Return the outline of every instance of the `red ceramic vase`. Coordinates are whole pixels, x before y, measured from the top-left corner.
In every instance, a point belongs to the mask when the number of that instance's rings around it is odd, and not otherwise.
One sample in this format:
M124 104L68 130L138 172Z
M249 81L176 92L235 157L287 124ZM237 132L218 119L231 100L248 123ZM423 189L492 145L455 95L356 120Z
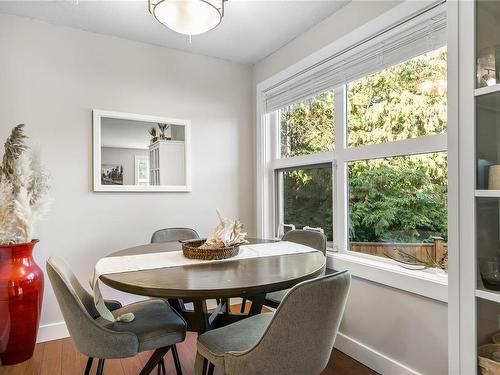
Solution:
M9 365L22 362L32 357L36 341L43 296L44 280L43 272L35 262L32 256L33 247L39 240L34 240L28 243L0 245L0 360L2 365Z

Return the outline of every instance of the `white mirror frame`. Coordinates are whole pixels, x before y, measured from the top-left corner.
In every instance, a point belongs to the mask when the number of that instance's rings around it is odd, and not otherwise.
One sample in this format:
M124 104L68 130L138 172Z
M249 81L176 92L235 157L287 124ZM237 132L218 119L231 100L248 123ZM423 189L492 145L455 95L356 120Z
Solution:
M110 111L94 109L93 112L93 192L189 192L191 191L191 122L188 120L136 114ZM186 184L178 186L152 186L130 185L101 185L101 118L108 118L139 121L157 123L166 123L176 125L181 125L185 127L185 168Z

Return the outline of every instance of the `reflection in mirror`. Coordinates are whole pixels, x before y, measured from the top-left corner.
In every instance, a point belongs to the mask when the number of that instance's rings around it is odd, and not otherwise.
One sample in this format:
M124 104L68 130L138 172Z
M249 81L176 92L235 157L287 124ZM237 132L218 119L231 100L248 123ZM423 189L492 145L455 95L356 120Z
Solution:
M112 190L137 191L144 190L163 190L158 187L176 187L180 189L164 189L168 190L187 190L186 145L186 132L187 124L176 123L184 120L171 120L145 116L131 115L129 119L125 114L112 113L108 116L103 111L94 111L94 130L100 132L98 139L100 139L99 148L100 153L99 162L99 176L94 176L94 184L97 178L100 185L96 190ZM119 186L128 187L138 187L120 189ZM134 119L142 117L146 120ZM96 154L93 159L97 161Z

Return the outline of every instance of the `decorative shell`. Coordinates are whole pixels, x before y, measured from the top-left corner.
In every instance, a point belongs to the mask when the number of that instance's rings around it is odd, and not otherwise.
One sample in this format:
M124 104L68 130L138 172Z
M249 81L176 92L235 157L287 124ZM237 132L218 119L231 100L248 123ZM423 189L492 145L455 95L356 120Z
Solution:
M245 238L247 233L243 231L243 224L238 220L231 220L223 217L218 209L216 211L219 219L219 223L212 234L200 248L203 249L218 249L237 245L248 242Z

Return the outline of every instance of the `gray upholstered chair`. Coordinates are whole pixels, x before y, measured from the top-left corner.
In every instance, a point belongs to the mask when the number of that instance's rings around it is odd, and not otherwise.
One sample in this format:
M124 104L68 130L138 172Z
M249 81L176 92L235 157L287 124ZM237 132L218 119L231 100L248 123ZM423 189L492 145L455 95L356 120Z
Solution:
M290 289L275 313L265 313L248 318L227 326L204 333L198 339L198 352L195 364L195 375L205 374L207 369L209 374L213 373L214 367L222 367L227 375L268 374L283 375L317 375L327 366L345 307L351 280L350 272L344 271L303 282Z
M194 239L198 239L199 237L198 233L194 229L188 228L167 228L159 230L154 232L151 238L151 243L158 243L176 241L180 241Z
M324 254L326 254L326 245L327 239L325 235L319 231L307 230L301 229L303 230L290 230L282 237L282 241L287 241L305 245L320 251ZM266 294L264 305L274 308L278 307L288 290L282 290ZM246 299L243 299L240 312L244 313L246 305Z
M83 288L67 265L61 260L51 257L47 262L47 272L70 334L78 350L85 355L89 357L85 371L85 375L89 374L94 358L99 358L97 369L97 374L102 374L105 359L131 357L143 351L155 350L153 354L140 374L149 374L158 364L158 373L164 355L171 349L178 375L182 373L180 363L175 345L185 339L186 331L186 323L165 301L156 299L148 300L131 304L124 307L113 309L117 316L131 311L135 316L134 320L128 323L120 322L110 322L100 317L94 318L96 314L92 296Z

